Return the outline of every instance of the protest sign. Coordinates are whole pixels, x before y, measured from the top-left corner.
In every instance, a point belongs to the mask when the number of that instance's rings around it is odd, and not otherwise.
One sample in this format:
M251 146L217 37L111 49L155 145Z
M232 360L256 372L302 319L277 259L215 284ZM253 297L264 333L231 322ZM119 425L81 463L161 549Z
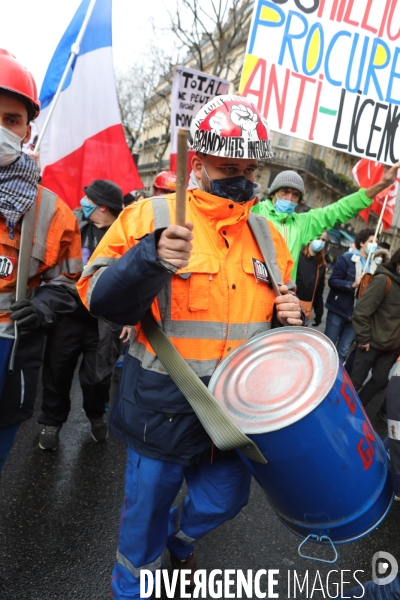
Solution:
M216 96L228 93L230 83L226 80L203 72L184 67L177 66L175 72L172 88L171 99L171 134L170 157L170 169L175 172L176 168L177 144L177 136L179 128L189 129L193 118L201 108Z
M400 134L398 130L400 117L400 4L397 0L255 0L254 9L240 87L240 93L255 102L273 129L289 135L380 162L393 163L400 157Z

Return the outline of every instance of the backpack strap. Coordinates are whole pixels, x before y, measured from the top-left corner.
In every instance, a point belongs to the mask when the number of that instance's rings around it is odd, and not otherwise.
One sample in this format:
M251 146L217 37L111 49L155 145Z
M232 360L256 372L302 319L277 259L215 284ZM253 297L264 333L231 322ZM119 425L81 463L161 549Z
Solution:
M386 285L384 298L387 295L390 289L392 281L390 277L387 274L386 277Z
M311 302L312 306L313 305L316 292L318 282L319 278L320 270L320 266L319 268L317 264L316 271L316 276L314 288L312 297Z

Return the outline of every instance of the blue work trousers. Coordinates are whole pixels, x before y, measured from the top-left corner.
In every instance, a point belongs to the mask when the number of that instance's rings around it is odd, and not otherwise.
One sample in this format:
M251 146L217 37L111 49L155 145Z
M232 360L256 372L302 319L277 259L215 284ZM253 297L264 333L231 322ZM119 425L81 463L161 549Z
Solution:
M346 359L347 354L354 339L355 333L351 321L333 312L328 310L325 330L325 334L336 346L339 357L343 364Z
M346 593L341 600L349 598L353 599L360 598L363 600L398 600L400 597L400 575L398 575L392 582L385 585L378 585L371 581L363 585L365 591L363 593L362 587L358 586L346 592Z
M21 423L19 423L8 426L0 427L0 474L2 470L5 462L11 452L15 439L17 433Z
M161 568L163 553L166 547L179 559L186 559L193 550L194 542L200 539L208 532L230 519L234 518L247 503L249 497L251 476L241 460L236 454L211 464L206 462L196 466L187 467L173 462L153 459L142 455L128 447L128 456L126 473L125 496L120 519L120 533L116 564L114 568L111 584L112 597L116 600L129 600L140 597L140 569L147 569L152 571ZM185 478L188 488L188 493L180 508L170 509Z

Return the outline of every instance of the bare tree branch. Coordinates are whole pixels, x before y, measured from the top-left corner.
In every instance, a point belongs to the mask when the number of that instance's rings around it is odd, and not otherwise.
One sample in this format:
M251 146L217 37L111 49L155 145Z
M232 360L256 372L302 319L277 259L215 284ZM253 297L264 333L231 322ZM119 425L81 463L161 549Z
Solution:
M176 37L181 51L185 51L187 59L191 57L195 60L195 67L203 71L207 71L218 76L226 76L231 70L239 51L245 49L251 17L252 0L211 0L207 3L202 0L177 0L176 10L174 12L168 11L170 20L169 29ZM238 73L234 72L233 77L237 77Z
M138 61L141 63L131 67L127 72L117 74L116 81L118 98L122 122L128 146L132 152L145 124L146 115L154 102L158 98L155 92L161 81L172 81L173 67L169 56L157 46L151 46L146 54L145 59ZM169 108L166 116L155 115L154 122L166 123L169 118Z
M182 64L220 77L224 77L236 81L240 73L242 62L241 58L244 54L250 25L253 0L176 0L175 8L171 9L165 6L170 21L162 30L154 28L154 39L158 41L141 57L137 57L137 63L127 73L119 74L117 81L118 93L122 120L128 145L133 150L140 136L140 152L143 156L142 163L152 165L151 170L161 171L170 139L170 94L175 65ZM161 33L167 33L166 42L160 41ZM170 43L172 32L175 45Z

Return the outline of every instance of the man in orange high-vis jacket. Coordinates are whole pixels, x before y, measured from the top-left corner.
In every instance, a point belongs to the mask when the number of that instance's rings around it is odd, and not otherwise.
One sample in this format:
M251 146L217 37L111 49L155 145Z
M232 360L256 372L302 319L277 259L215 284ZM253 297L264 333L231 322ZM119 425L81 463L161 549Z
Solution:
M1 374L4 385L0 399L0 471L11 450L20 423L32 416L40 365L42 361L45 330L55 322L57 315L73 311L76 306L76 283L82 270L80 235L78 223L68 206L53 193L38 184L39 174L36 162L21 151L23 143L29 140L31 131L29 122L39 114L40 107L32 75L7 51L0 49L0 339L14 334L15 321L21 335L15 359L15 367L12 374ZM26 300L15 302L22 220L36 199L36 207L34 236L29 269Z
M254 261L263 262L263 256L250 230L247 221L259 188L254 182L258 162L255 157L269 158L271 154L268 126L257 108L245 98L222 95L206 105L192 122L192 148L198 152L192 160L191 190L187 192L187 227L174 226L175 194L150 199L128 207L101 240L78 284L78 292L92 314L118 323L135 325L128 354L125 358L120 387L110 420L110 430L127 445L128 456L125 497L120 524L120 539L112 582L113 597L118 600L140 597L140 573L147 569L153 571L161 567L163 550L168 547L174 568L190 570L193 578L196 567L192 544L211 530L236 515L247 502L250 488L250 475L235 452L218 452L188 402L169 376L152 349L140 325L140 320L148 308L193 371L207 384L218 363L242 343L287 318L290 325L303 324L298 299L287 291L294 286L290 279L293 261L281 235L261 217L271 260L276 258L282 281L281 296L275 299L269 284L255 277ZM184 479L190 491L181 511L169 509Z

